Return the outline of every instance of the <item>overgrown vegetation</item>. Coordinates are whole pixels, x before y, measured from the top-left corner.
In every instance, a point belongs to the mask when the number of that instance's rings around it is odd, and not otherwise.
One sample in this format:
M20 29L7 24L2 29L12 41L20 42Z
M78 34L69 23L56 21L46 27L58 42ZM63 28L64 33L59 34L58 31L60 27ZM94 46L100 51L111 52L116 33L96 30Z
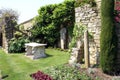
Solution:
M76 0L75 5L75 7L79 7L84 5L85 4L90 4L92 8L93 7L97 5L96 4L95 0Z
M62 65L63 66L48 67L50 68L46 69L46 73L50 75L52 75L50 76L54 79L52 80L93 80L84 73L79 73L81 72L77 69L73 67Z
M116 61L117 45L117 41L115 33L114 18L114 0L102 0L101 9L101 17L102 25L101 29L100 44L100 52L101 50L100 55L100 64L103 71L104 72L110 74L115 72L116 68L115 63L116 63L115 59Z
M84 26L81 22L79 25L75 25L74 29L73 30L72 39L70 43L69 44L69 49L74 48L72 47L76 47L76 43L78 39L82 39L80 40L83 41L82 38L83 40L84 31L86 30L86 26Z
M72 35L72 39L70 43L69 44L69 50L71 53L71 49L74 47L79 47L77 45L77 41L81 41L81 43L85 43L83 42L84 34L85 30L87 30L87 27L81 23L77 24L75 24ZM88 34L89 39L93 39L93 36L89 31Z
M39 15L36 17L34 26L32 30L31 29L32 33L32 37L36 38L35 39L39 38L39 42L46 43L50 46L52 46L56 45L59 40L60 35L59 31L60 33L60 26L63 25L65 26L63 27L66 27L68 31L68 33L70 33L69 30L70 28L70 32L72 28L73 29L72 27L74 26L74 18L75 20L74 13L74 0L65 0L63 3L51 5L44 6L39 9L38 12Z
M5 25L6 22L6 25L10 25L8 26L13 27L17 24L18 17L18 13L12 9L8 9L5 8L1 9L0 10L0 22L1 20L3 24L1 25Z
M18 17L18 13L15 11L11 9L7 9L3 8L4 9L0 9L0 28L1 26L3 30L8 31L12 34L13 34L14 30L14 28L17 24ZM8 37L9 36L5 34L7 38ZM11 30L6 30L9 28ZM10 38L11 38L11 34L9 37ZM5 31L4 33L6 33Z
M25 43L26 43L30 42L28 38L24 36L23 35L22 33L18 32L17 31L14 35L14 38L11 39L9 43L9 52L12 53L18 53L26 51L25 50Z
M10 47L9 45L9 52L12 53L18 53L26 51L25 50L25 43L28 43L29 42L28 38L24 37L19 37L18 39L14 38L11 39L9 43Z

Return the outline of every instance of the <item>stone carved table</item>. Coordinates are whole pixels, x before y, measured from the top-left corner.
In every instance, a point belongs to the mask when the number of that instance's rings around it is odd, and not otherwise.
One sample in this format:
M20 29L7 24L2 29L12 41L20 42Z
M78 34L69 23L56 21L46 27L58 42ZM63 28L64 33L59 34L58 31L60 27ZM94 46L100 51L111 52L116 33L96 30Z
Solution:
M48 44L44 44L34 43L26 43L25 46L26 50L25 48L26 52L25 55L33 59L36 59L46 57L45 50L45 46Z

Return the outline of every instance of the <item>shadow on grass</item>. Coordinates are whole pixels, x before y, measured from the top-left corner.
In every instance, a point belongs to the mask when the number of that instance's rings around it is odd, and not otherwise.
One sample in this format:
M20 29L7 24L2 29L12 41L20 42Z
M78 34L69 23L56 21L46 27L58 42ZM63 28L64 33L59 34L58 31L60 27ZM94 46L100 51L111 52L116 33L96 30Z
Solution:
M46 53L45 52L46 56L45 58L51 57L54 56Z
M8 77L8 75L5 75L0 78L3 79L4 79Z

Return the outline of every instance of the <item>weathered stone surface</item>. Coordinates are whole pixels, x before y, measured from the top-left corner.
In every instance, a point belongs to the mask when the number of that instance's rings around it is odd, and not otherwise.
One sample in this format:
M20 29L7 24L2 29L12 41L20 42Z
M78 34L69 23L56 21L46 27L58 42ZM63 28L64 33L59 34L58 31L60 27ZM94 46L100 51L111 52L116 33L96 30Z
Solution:
M9 43L10 39L14 38L13 37L14 30L13 27L12 27L8 25L4 26L6 25L2 26L2 31L3 29L2 34L2 46L5 52L8 53Z
M82 62L83 56L83 51L84 53L83 49L83 45L81 45L80 48L72 48L71 56L69 62L69 64L73 65L71 64L73 64Z
M85 25L87 26L89 32L92 33L93 39L94 40L88 40L90 41L89 44L90 58L90 63L92 64L96 64L97 62L98 57L97 59L97 53L99 53L100 41L100 33L101 29L100 31L101 24L100 11L100 7L99 9L100 5L99 3L100 3L101 0L100 1L98 0L97 0L98 4L97 2L97 7L93 7L93 8L88 4L84 6L76 8L75 10L76 14L75 13L76 17L76 23L80 23L80 22Z
M26 43L25 46L26 47L26 51L25 55L33 59L36 59L46 57L45 50L45 45L47 44L43 44L33 43Z

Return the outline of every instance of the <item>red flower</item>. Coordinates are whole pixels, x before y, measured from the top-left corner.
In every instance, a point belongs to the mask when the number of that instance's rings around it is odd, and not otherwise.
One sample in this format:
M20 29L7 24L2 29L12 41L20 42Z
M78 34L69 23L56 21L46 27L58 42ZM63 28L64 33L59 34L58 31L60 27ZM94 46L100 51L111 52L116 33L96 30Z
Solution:
M115 5L116 4L120 4L120 1L116 1Z
M53 80L50 76L46 74L41 71L39 71L37 72L32 74L29 76L36 80Z
M117 16L115 16L115 20L116 22L120 22L120 18Z
M120 6L116 6L115 10L116 10L120 11Z

